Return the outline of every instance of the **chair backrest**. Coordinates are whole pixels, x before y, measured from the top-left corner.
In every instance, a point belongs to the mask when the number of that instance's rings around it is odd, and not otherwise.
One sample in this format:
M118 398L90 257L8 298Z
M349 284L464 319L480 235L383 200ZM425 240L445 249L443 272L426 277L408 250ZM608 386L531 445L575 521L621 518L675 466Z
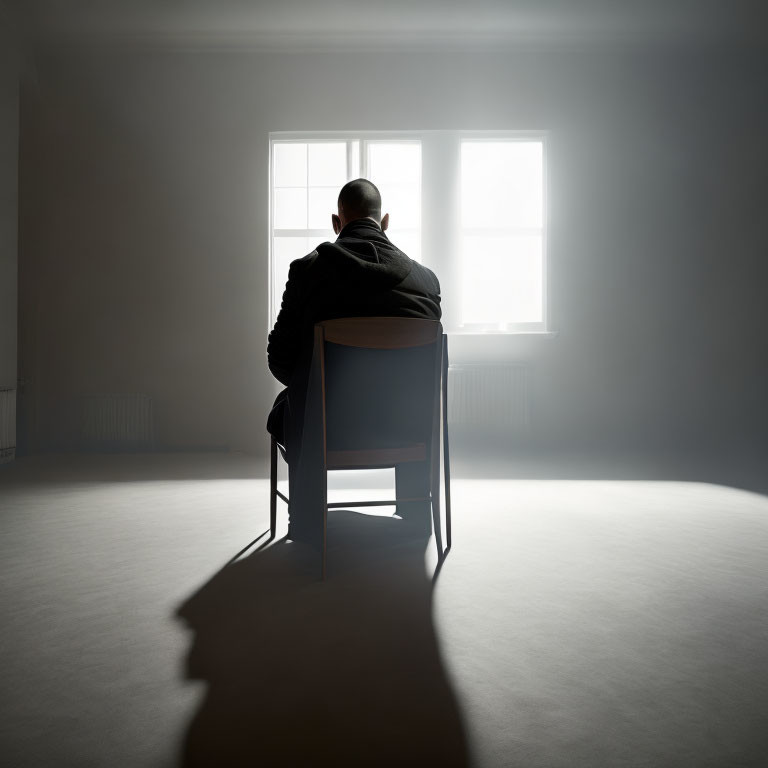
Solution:
M357 317L322 321L318 325L322 328L325 341L345 346L372 349L399 349L417 347L433 344L440 339L442 328L439 321L423 319L395 317Z
M430 443L439 414L442 337L442 325L437 321L412 318L386 317L363 317L328 320L315 325L315 352L320 368L324 423L326 427L326 447L331 450L352 450L368 448L386 448L415 442Z

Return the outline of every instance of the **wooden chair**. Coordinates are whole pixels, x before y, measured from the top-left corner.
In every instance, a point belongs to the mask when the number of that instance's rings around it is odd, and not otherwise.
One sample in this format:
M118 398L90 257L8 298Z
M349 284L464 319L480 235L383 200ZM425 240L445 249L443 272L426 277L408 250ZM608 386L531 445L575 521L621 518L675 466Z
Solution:
M439 322L421 319L388 317L364 317L329 320L315 324L311 378L319 388L322 441L322 504L323 512L322 553L322 579L326 577L327 545L327 517L329 509L337 508L396 505L405 502L430 502L438 557L441 562L451 546L450 474L447 417L447 372L448 368L447 339ZM339 448L328 445L328 420L340 415L328 412L328 377L326 347L328 343L360 350L416 350L431 358L428 364L431 380L422 388L428 397L424 402L431 411L431 418L425 418L428 432L421 441L408 441L385 447L377 446L375 438L367 445ZM373 469L393 467L410 462L429 462L429 496L380 501L366 501L327 503L327 471L343 469ZM272 538L276 531L276 505L278 497L288 503L288 497L277 490L277 443L272 437L270 482L271 486L270 523ZM446 507L446 550L442 546L440 507L440 437L442 425Z

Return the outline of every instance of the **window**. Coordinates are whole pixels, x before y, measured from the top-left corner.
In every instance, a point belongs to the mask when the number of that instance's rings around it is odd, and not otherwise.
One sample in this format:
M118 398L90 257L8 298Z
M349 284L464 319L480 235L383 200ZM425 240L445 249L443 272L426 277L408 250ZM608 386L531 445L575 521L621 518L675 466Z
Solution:
M461 144L461 271L462 289L461 310L463 326L505 330L510 327L544 323L543 262L544 231L543 208L543 144L539 141L463 140Z
M319 242L336 238L330 225L339 189L348 180L363 176L376 183L382 194L384 213L390 213L389 238L407 254L433 268L440 278L444 296L444 326L451 332L517 332L546 330L546 230L544 137L539 134L473 134L458 132L429 131L416 133L314 134L271 134L271 224L270 247L272 323L277 316L290 262L311 252Z

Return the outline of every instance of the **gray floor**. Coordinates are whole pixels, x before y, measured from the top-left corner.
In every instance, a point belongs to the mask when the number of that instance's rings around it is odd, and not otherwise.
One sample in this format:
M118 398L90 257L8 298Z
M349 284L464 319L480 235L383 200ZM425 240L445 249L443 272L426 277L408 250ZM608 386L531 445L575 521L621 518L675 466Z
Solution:
M677 470L668 462L499 462L482 470L459 464L454 485L454 547L434 582L435 545L397 519L339 511L331 517L328 582L317 581L318 557L300 545L260 539L237 560L229 561L268 527L267 484L250 458L236 455L35 457L0 468L0 549L3 663L0 675L0 755L8 766L331 765L621 766L765 766L768 759L768 498L761 491L760 461L738 476L689 463Z

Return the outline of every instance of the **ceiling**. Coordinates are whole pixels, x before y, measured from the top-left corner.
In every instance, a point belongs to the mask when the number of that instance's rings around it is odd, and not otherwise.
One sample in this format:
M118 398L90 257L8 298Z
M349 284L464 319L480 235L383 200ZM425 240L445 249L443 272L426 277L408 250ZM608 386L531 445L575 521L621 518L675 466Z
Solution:
M39 44L79 44L150 43L176 45L267 48L286 47L331 48L476 46L535 43L698 43L707 42L764 43L768 41L768 2L762 0L525 0L0 0L8 5L27 37Z

